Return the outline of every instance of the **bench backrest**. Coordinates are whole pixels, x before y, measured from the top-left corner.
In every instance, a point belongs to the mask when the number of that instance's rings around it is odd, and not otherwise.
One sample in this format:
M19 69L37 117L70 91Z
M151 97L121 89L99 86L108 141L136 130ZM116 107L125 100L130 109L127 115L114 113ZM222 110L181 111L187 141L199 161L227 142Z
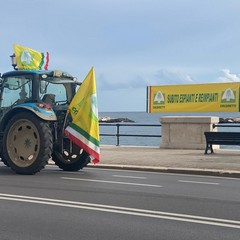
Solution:
M240 132L204 132L207 141L212 140L225 140L240 141Z

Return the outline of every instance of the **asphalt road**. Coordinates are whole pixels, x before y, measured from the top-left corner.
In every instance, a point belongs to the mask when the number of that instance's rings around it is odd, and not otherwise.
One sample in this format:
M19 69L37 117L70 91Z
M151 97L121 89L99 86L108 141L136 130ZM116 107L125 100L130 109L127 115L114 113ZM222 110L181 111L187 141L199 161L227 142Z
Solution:
M125 239L138 240L171 239L175 240L222 239L239 239L240 235L240 179L201 176L145 172L118 170L86 168L82 171L73 173L60 171L56 166L49 166L40 173L33 176L16 175L8 168L0 164L0 239L6 240L10 239L25 240L81 239L88 240L102 239L107 240Z

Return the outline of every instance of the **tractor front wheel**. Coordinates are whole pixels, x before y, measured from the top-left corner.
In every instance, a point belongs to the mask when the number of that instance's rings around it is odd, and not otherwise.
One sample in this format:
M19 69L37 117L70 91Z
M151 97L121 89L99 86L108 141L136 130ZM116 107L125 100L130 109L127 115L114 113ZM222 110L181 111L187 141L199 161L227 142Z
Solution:
M86 166L90 162L90 158L88 153L79 148L78 147L78 151L74 152L71 152L65 149L62 153L59 149L54 149L53 153L52 154L52 159L59 168L65 171L77 171L81 169ZM75 144L75 148L76 150L76 146Z

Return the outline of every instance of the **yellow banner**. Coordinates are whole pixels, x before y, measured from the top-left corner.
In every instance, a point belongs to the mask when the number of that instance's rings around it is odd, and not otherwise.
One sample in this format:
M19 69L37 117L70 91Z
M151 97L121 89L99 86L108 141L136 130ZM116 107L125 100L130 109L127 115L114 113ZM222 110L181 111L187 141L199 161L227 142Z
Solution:
M175 85L163 86L147 86L147 112L151 113L164 112L239 112L239 92L240 82L235 82L233 83L224 83L202 84Z
M49 57L49 53L48 52L46 53L45 54L29 48L20 45L14 44L14 51L16 59L18 70L48 70Z

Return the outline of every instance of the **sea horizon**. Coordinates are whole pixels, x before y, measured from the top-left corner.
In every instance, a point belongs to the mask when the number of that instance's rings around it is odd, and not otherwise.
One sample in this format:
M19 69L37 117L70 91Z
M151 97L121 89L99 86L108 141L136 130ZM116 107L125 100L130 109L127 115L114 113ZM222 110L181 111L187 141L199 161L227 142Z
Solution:
M105 111L107 112L102 111L104 112L99 112L99 117L121 118L128 118L136 122L142 122L146 123L146 121L151 123L154 122L160 122L160 118L164 116L210 116L222 118L236 118L240 117L240 112L191 112L163 113L148 113L145 111Z

